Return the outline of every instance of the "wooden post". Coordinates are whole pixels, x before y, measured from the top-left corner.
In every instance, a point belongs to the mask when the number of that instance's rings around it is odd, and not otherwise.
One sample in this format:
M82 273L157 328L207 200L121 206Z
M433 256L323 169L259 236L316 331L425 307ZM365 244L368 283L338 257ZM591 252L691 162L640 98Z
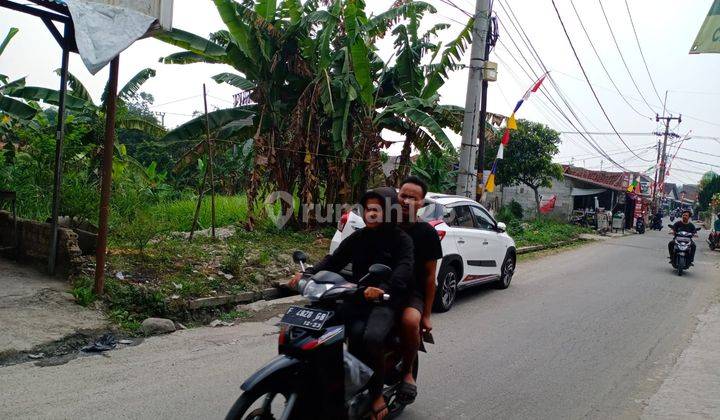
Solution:
M206 87L203 83L203 93L206 128L206 139L209 151L208 166L210 180L211 198L211 233L213 240L215 237L216 218L215 215L215 189L213 169L213 156L214 152L213 141L210 136L207 103Z
M199 191L199 196L195 211L192 225L188 240L192 241L194 234L195 230L197 226L201 204L204 197L205 190L205 186L208 175L207 169L202 179L201 184Z
M94 290L97 295L102 295L104 292L104 281L107 240L108 230L109 202L111 193L112 169L115 135L116 104L119 66L119 54L111 61L105 112L106 119L105 124L105 131L103 147L102 170L99 225L96 254L95 285Z

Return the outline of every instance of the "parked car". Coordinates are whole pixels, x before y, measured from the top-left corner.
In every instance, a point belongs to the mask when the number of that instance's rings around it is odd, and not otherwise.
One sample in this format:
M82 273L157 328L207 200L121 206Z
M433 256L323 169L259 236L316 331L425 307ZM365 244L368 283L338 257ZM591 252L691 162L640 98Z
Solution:
M435 311L442 312L448 311L454 303L457 291L482 284L492 283L499 289L505 289L510 286L516 263L516 249L514 240L507 234L505 224L496 221L484 207L475 201L464 197L434 193L427 193L425 205L418 211L418 217L429 223L436 229L441 241L443 257L438 266L436 276L437 291L434 306ZM342 215L330 246L330 252L334 251L343 240L355 231L364 227L362 218L355 209Z

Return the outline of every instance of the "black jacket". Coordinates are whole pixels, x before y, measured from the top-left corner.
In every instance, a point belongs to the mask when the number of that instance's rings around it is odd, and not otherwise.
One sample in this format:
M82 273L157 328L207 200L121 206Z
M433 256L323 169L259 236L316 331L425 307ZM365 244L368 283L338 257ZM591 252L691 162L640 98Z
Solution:
M385 224L376 229L364 228L355 232L341 242L333 254L328 255L316 265L307 271L314 273L324 270L338 272L344 268L348 263L352 263L353 273L352 281L356 283L367 274L370 266L376 263L384 264L392 268L392 274L387 280L379 281L371 277L362 285L378 287L391 295L391 301L398 302L406 297L413 283L414 263L413 256L414 252L412 239L396 225Z

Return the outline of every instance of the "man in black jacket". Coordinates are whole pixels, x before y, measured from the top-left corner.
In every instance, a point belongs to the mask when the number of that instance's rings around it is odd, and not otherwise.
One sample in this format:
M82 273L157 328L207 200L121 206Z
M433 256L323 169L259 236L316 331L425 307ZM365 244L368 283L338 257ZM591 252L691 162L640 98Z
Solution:
M369 390L373 398L373 418L379 420L385 417L388 412L382 393L384 378L385 341L407 299L409 286L413 281L413 240L397 226L397 194L393 188L377 188L366 193L360 200L365 227L355 232L341 242L336 250L306 272L315 273L323 270L337 272L341 271L348 263L352 263L353 271L352 281L357 282L367 273L370 266L377 263L384 264L392 268L392 275L387 279L376 279L371 277L364 283L363 300L347 303L343 309L343 314L346 319L346 331L350 340L350 351L370 366L374 372L369 384ZM390 295L389 305L379 305L371 303L382 298L385 293ZM295 287L300 277L298 273L290 282L289 287Z

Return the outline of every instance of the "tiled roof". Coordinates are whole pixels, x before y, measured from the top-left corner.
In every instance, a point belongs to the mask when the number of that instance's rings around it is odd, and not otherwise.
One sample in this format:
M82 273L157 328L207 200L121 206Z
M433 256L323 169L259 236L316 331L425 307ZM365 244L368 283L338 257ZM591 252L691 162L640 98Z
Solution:
M598 171L566 165L564 165L564 171L565 175L607 188L617 190L624 190L627 188L626 173L622 172L618 172Z

